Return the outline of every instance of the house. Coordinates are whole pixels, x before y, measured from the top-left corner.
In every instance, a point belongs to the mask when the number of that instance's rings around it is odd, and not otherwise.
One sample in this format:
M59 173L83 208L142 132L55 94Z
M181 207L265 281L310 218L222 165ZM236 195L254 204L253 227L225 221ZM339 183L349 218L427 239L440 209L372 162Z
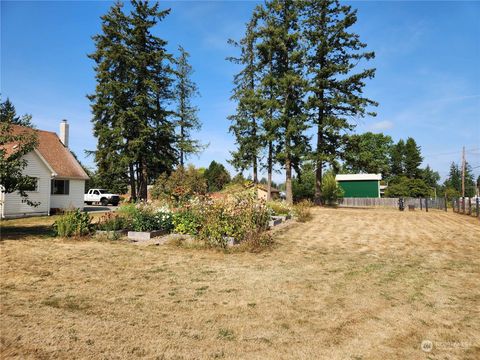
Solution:
M260 200L267 200L267 196L268 192L267 190L267 186L262 184L259 184L256 186L257 190L257 198ZM274 200L278 199L280 197L280 193L279 190L272 187L271 188L271 199Z
M85 182L89 177L74 156L68 149L69 125L65 119L60 123L60 138L56 133L42 130L36 130L16 125L12 125L12 132L17 133L35 131L38 137L38 146L24 157L27 161L27 165L23 170L24 174L35 178L36 182L31 191L27 191L29 200L40 203L37 207L30 206L24 202L18 193L0 193L0 213L2 218L27 216L32 215L49 215L52 209L59 209L78 208L83 209L84 201ZM16 144L11 143L2 145L7 155L15 151Z
M380 182L382 178L381 174L340 174L336 176L336 180L339 186L343 189L345 198L379 198L381 193Z

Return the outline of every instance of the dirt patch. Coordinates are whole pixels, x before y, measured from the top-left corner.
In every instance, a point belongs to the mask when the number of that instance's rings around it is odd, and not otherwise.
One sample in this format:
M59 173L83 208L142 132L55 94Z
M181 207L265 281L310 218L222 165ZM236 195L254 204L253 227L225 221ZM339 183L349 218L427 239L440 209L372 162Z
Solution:
M480 317L477 309L480 299L479 221L455 214L432 211L428 213L381 210L313 209L313 221L302 224L292 224L275 232L276 246L259 254L245 253L226 254L218 251L182 248L173 245L155 246L138 246L124 242L102 241L68 241L28 236L28 240L3 241L1 245L0 316L1 358L84 358L239 359L476 359L480 357ZM428 354L419 348L423 340L431 341L434 349Z

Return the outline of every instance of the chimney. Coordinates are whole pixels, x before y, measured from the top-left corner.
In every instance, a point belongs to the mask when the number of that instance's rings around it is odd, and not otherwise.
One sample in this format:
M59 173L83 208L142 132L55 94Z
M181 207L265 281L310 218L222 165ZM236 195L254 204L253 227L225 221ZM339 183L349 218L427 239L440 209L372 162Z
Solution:
M68 124L66 119L64 119L60 124L60 139L64 146L68 148L69 136L69 124Z

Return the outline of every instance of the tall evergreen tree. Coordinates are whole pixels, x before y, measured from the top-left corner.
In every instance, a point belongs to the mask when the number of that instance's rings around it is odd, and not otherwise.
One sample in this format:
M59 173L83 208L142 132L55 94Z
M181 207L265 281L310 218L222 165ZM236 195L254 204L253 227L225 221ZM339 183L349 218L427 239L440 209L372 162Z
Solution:
M274 38L274 46L272 70L275 80L276 97L279 105L278 118L277 122L279 134L279 139L277 147L277 158L284 167L285 171L286 202L293 203L292 180L292 172L294 168L300 172L300 159L306 154L308 147L308 140L304 133L307 128L303 99L305 95L305 77L303 71L304 52L301 42L301 35L299 25L299 16L297 2L292 0L274 0L265 4L264 20L267 28Z
M391 149L390 154L390 162L391 172L390 170L392 176L401 176L405 175L405 144L404 140L400 139Z
M192 98L199 95L198 87L191 79L193 69L188 60L190 54L181 46L178 47L179 55L176 61L176 79L174 95L177 106L176 113L178 134L177 146L180 159L179 164L183 167L185 161L189 155L198 153L203 147L198 140L193 139L191 134L192 130L198 130L202 127L197 115L198 108L192 104Z
M257 13L254 12L251 19L247 25L244 38L237 42L229 39L229 43L240 49L240 56L237 58L233 57L227 58L234 63L242 65L242 69L234 78L234 83L235 87L231 98L237 102L236 114L229 116L229 119L232 123L229 130L235 135L237 150L232 152L232 165L238 170L252 169L253 179L254 183L258 183L258 170L259 156L262 146L262 136L260 128L259 119L262 103L262 99L258 91L259 72L258 59L256 46L257 36Z
M166 42L152 34L151 29L168 14L170 10L160 11L157 3L150 5L146 2L133 0L131 13L125 15L122 3L116 3L102 19L102 33L94 37L96 51L90 56L95 62L97 84L95 94L88 96L92 103L94 130L94 135L99 139L95 156L99 175L114 182L118 182L117 186L123 188L130 184L132 199L147 200L147 184L153 182L159 173L171 170L176 161L174 123L168 118L171 114L167 109L167 104L173 97L171 89L172 80L171 55L166 52Z
M307 54L306 60L309 77L309 89L310 94L308 104L310 119L317 129L314 157L316 161L316 184L315 198L317 203L321 201L321 190L322 172L325 162L332 163L339 155L339 150L342 144L342 132L354 128L349 118L375 114L366 110L370 106L378 105L363 95L365 80L373 78L375 74L375 69L365 69L354 73L357 64L374 58L374 52L362 51L367 45L359 40L359 36L349 29L357 22L356 10L352 10L350 6L340 4L338 0L303 0L302 5L302 15Z
M451 188L455 190L459 193L461 193L461 171L458 165L454 162L452 162L450 166L449 173L447 178L444 183L444 187Z
M405 143L404 153L405 169L405 175L410 178L413 179L419 178L421 173L420 166L424 158L421 155L421 151L420 146L418 146L416 142L413 138L409 137Z
M0 97L0 122L5 123L13 124L28 127L33 127L31 120L31 115L26 114L22 116L17 115L15 107L12 103L8 98L2 103Z

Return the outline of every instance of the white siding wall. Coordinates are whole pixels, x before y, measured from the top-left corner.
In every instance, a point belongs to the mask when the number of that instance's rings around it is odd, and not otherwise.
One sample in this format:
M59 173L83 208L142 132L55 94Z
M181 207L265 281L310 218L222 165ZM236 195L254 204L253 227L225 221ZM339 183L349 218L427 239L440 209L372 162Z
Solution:
M5 199L3 213L4 217L15 216L19 216L38 213L48 214L50 208L49 204L51 175L50 171L44 163L35 152L31 152L24 156L28 163L22 173L38 178L38 189L34 192L27 192L29 200L41 203L36 207L32 207L22 202L21 196L17 193L5 194L4 199Z
M69 189L69 195L51 195L51 208L65 209L74 208L78 208L83 209L84 205L85 180L70 180Z

